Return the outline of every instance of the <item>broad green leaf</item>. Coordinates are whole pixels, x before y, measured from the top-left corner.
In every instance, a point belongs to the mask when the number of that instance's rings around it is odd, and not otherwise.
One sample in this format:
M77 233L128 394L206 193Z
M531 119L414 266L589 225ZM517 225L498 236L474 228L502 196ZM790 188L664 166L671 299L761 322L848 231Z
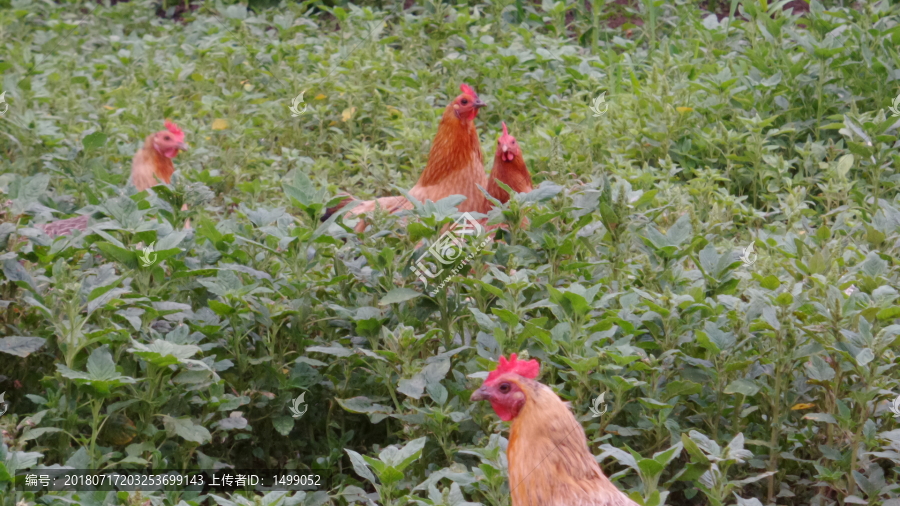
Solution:
M295 424L295 419L291 416L284 415L280 416L272 417L272 422L273 426L278 433L283 436L288 436L293 429Z
M190 418L175 418L165 415L163 417L163 423L169 435L177 435L188 441L194 442L201 445L209 442L212 438L210 433L207 429L200 425L195 424Z
M403 470L413 462L419 458L428 438L422 437L411 441L401 448L398 451L395 457L396 464L394 464L397 469L401 471Z
M81 140L85 150L90 150L97 149L101 147L106 144L107 139L107 135L103 133L98 131L88 135Z
M399 379L397 391L409 397L416 399L420 399L424 393L426 385L426 381L423 376L418 374L409 379Z
M108 259L120 262L129 268L134 269L138 266L138 252L128 250L107 242L98 242L94 244Z
M374 485L378 485L378 482L361 455L353 450L345 449L345 451L349 457L354 470L357 474Z
M10 336L8 337L0 338L0 352L24 358L41 348L45 344L46 339L38 337L24 336Z
M89 357L86 364L87 372L75 371L61 364L57 364L57 369L62 376L73 380L78 383L90 385L96 389L102 396L109 393L111 388L120 384L129 384L137 382L134 378L123 376L116 371L116 365L108 349L102 347L94 350Z
M641 459L636 461L641 473L641 475L650 478L655 477L662 473L664 469L664 465L663 464L652 459Z
M666 384L665 389L665 397L668 399L677 396L687 396L696 394L701 392L702 388L702 385L688 381L673 381Z
M831 381L835 376L835 370L819 356L815 355L810 360L805 367L807 373L810 379L818 381Z
M422 295L422 293L408 288L395 288L388 292L379 302L380 305L385 305L404 302L413 299Z
M27 441L31 440L36 439L44 434L50 433L54 433L64 431L60 428L48 427L36 427L26 430L20 437L20 441Z
M724 394L740 394L749 397L756 395L760 389L759 385L754 380L740 379L736 379L729 384L724 390Z
M22 282L32 289L36 288L35 281L22 264L17 260L13 258L4 259L3 266L3 273L7 279L13 282Z
M200 347L193 345L181 345L158 339L147 345L134 341L128 351L159 367L164 367L179 363L184 363L189 359L201 351ZM192 364L198 361L191 361Z
M868 348L864 348L863 350L859 352L856 356L856 360L860 367L864 367L873 360L874 360L875 356L872 350Z

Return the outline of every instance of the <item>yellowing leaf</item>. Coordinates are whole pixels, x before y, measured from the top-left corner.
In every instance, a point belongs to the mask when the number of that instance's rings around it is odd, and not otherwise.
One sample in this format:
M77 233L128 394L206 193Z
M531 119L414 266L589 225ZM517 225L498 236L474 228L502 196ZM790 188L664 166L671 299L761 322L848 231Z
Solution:
M109 110L115 110L115 108L111 106L107 105L104 105L103 107Z
M400 116L402 115L402 112L398 109L392 106L386 106L387 109L391 115L395 115Z
M689 107L676 107L676 110L681 113L684 113L693 111L693 108Z
M227 120L219 118L218 118L213 121L211 129L216 130L223 130L228 128L229 124Z
M137 433L136 425L125 415L120 413L116 413L108 418L106 423L100 433L104 443L120 446L124 446L131 442Z
M816 405L812 403L799 403L794 405L794 406L790 409L795 411L798 410L810 409L816 407Z
M327 96L323 94L318 94L320 95L315 96L315 100L323 100L327 98Z
M352 107L345 109L342 113L342 121L346 122L350 120L356 111L356 107Z
M254 88L255 87L251 84L247 83L248 84L244 84L243 88L247 91L249 92L253 90Z

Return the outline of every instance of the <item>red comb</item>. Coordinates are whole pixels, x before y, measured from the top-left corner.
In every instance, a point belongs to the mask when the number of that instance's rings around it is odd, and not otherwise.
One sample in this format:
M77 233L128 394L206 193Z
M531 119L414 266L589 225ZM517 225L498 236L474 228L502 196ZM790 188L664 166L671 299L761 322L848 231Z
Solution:
M165 128L176 137L177 142L182 142L184 139L184 132L175 124L169 120L165 120Z
M463 93L468 94L472 96L477 98L477 95L473 88L472 88L468 85L464 83L460 85L460 89Z
M506 126L505 122L502 122L502 128L504 137L505 136L509 135L508 132L507 126Z
M523 361L517 360L517 354L513 353L508 361L501 355L499 359L498 367L488 375L486 382L489 382L506 373L515 373L526 378L534 379L538 376L540 369L540 365L538 361L534 359Z

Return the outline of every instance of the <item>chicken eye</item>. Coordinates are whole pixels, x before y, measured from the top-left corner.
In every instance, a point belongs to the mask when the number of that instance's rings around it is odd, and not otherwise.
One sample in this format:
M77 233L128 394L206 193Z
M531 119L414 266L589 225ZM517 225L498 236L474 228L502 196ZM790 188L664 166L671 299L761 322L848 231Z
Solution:
M468 100L466 99L464 99L461 101L462 105L466 105L468 104Z
M168 136L164 136L164 140L169 141L170 139L170 137Z
M500 392L505 394L509 392L511 388L509 384L507 383L502 383L499 388Z

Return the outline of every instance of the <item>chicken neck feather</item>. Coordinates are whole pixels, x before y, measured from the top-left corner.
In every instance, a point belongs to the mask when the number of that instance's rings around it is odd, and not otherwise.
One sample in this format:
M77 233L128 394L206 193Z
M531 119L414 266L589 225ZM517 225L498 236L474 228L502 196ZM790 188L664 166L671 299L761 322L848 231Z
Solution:
M170 184L172 175L175 169L172 160L161 153L154 147L154 135L151 135L146 138L143 146L135 155L132 162L132 182L138 191L143 191L157 184L157 177L165 183Z
M520 382L528 392L526 404L512 423L508 447L509 477L513 506L638 506L617 489L603 473L587 446L584 430L563 401L546 386L531 380L524 379Z

